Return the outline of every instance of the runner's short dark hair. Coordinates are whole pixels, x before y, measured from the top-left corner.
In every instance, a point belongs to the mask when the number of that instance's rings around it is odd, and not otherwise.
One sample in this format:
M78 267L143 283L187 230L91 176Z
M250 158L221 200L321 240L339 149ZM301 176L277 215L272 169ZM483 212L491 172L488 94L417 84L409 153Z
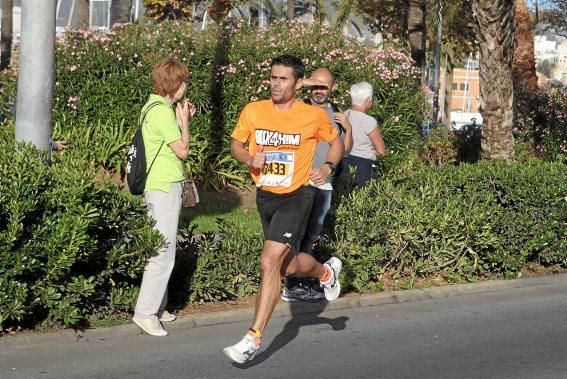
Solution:
M292 68L295 79L302 79L305 75L305 67L301 60L295 56L287 54L273 58L271 63L270 68L276 65L280 65L286 67Z

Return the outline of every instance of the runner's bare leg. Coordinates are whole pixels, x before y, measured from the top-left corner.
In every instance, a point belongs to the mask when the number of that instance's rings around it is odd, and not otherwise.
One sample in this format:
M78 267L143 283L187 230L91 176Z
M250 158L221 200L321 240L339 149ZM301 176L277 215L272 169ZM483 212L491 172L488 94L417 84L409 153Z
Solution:
M256 330L264 331L271 315L279 299L281 288L281 276L282 272L301 276L322 277L325 272L324 266L315 260L311 255L303 253L296 255L291 252L288 245L266 239L260 260L261 268L261 282L257 297L255 308L255 316L252 328Z

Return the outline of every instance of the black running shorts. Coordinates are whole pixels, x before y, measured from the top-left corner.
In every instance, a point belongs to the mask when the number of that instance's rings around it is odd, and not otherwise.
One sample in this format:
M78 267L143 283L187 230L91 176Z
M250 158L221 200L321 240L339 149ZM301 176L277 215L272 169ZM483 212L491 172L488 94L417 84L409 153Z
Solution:
M262 224L265 239L286 244L291 247L295 246L296 241L301 227L306 220L311 210L312 200L311 192L308 186L303 186L298 189L288 194L275 194L271 192L258 189L256 199L257 208Z

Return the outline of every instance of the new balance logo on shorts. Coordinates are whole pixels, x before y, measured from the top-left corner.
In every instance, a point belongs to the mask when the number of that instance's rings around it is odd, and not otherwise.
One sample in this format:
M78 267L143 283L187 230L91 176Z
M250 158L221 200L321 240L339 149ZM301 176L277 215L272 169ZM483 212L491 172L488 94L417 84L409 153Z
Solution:
M292 233L287 232L289 233L284 233L283 237L284 236L286 238L290 238L292 237Z

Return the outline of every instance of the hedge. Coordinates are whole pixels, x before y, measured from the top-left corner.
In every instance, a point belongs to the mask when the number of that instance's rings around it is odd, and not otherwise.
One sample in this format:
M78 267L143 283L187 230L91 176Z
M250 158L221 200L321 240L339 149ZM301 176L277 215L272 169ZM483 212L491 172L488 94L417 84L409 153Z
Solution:
M329 247L345 260L347 281L350 287L360 291L379 282L382 275L391 270L396 276L425 277L429 275L441 275L450 282L472 281L479 277L495 275L507 278L515 277L526 262L535 262L545 265L567 266L567 167L562 163L546 163L536 160L526 162L510 165L500 162L480 162L474 165L445 166L435 169L427 168L416 174L400 178L376 181L363 189L352 192L342 198L334 216L335 241Z
M419 137L418 127L426 105L420 86L419 72L407 54L391 49L381 51L343 36L341 32L327 27L305 22L277 22L268 29L256 29L235 21L220 25L214 25L203 31L197 31L191 23L178 21L117 26L108 33L69 30L57 41L56 58L56 79L54 109L54 137L70 141L72 147L83 151L93 163L111 171L120 172L123 168L125 149L132 134L141 108L151 90L150 76L153 65L161 58L173 56L186 63L191 71L187 97L196 104L198 111L191 124L192 146L187 165L201 183L220 190L228 183L239 185L249 183L249 175L243 166L229 156L230 133L234 127L239 113L247 102L269 97L268 80L270 59L283 53L293 53L304 59L308 73L321 66L326 66L337 74L339 88L334 99L343 107L350 106L347 91L352 83L364 80L371 82L376 90L376 102L370 113L379 119L390 155L383 163L384 171L396 165ZM3 113L8 116L15 99L16 69L0 73L0 101Z
M136 300L140 276L148 258L157 251L162 239L152 228L152 224L139 200L127 194L118 186L107 180L76 152L55 155L51 168L44 164L45 155L30 145L15 143L12 138L10 146L2 142L0 152L0 327L7 322L22 325L39 323L45 320L60 321L67 325L80 325L89 315L96 314L102 316L131 309ZM10 139L3 135L3 142Z

